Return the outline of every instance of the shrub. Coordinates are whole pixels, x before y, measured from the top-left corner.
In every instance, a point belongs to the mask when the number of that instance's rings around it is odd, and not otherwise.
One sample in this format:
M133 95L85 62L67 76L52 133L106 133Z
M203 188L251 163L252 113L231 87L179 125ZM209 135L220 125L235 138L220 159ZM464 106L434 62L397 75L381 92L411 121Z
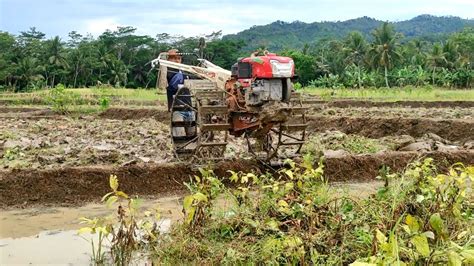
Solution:
M93 226L83 228L84 232L104 231L106 235L112 234L111 254L126 254L126 260L118 260L112 255L113 263L131 262L131 253L137 252L140 239L134 236L152 235L155 240L142 251L147 253L153 264L244 264L379 265L472 265L474 261L474 245L472 241L472 222L474 218L471 193L471 185L474 180L474 168L455 163L446 174L439 174L431 158L410 164L402 174L390 173L388 168L382 169L381 174L386 183L376 194L361 200L354 199L347 194L334 193L324 176L324 167L322 158L314 169L312 156L306 155L301 165L287 159L287 167L271 174L260 174L229 171L229 182L234 184L229 188L209 170L204 170L187 185L191 193L183 201L184 218L182 223L175 224L168 234L149 233L149 227L136 220L136 208L132 207L133 201L124 193L118 190L118 180L113 175L110 179L110 185L113 191L102 198L110 205L121 200L128 204L119 206L119 228L110 223L97 225L94 219L84 219ZM222 204L223 199L231 201Z
M71 107L81 103L81 98L79 94L72 92L67 92L63 84L58 84L53 88L49 91L49 95L47 97L47 101L51 106L54 111L61 114L66 114L70 111Z
M185 224L175 226L169 236L159 243L154 256L158 263L185 262L216 264L223 262L242 264L279 264L356 265L418 265L439 264L466 265L474 263L471 222L473 218L472 205L468 196L469 184L474 178L474 168L455 164L447 174L438 174L430 158L413 164L402 175L388 174L392 183L380 189L377 194L363 200L355 200L345 194L341 195L333 194L323 176L323 166L321 162L317 168L313 168L308 156L301 166L289 161L289 169L280 170L277 175L260 175L231 172L231 180L238 188L218 189L225 199L230 196L233 201L229 208L220 213L210 208L203 208L200 217L204 217L197 227ZM207 207L217 204L218 198L214 195L212 200L205 190L201 192L200 200L192 202L197 207L204 202Z

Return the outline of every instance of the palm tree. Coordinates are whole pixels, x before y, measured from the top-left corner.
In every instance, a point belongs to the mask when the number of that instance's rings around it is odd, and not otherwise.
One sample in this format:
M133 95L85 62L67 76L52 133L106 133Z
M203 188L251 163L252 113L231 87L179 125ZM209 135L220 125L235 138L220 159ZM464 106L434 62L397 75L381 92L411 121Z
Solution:
M355 65L357 68L358 87L361 88L361 65L365 56L367 48L367 44L363 36L360 32L351 32L344 44L345 46L343 49L347 55L345 59L345 62L351 65Z
M123 86L127 85L127 76L129 72L129 70L127 66L121 61L116 59L116 60L111 61L109 65L110 69L109 69L111 74L112 80L112 81L116 87Z
M426 62L426 53L424 52L424 48L426 44L426 42L419 39L415 39L415 40L410 41L405 47L406 54L404 56L412 65L425 67Z
M343 43L338 40L332 40L327 43L327 48L331 51L326 58L329 66L333 74L341 73L344 71L345 67L343 53Z
M99 81L103 82L102 78L103 74L104 74L102 70L107 70L109 67L109 65L112 60L112 55L105 45L99 45L97 50L98 56L98 63L99 73L98 77Z
M84 70L85 66L85 55L80 49L76 49L71 55L71 57L70 59L74 65L74 70L73 68L74 74L73 83L73 87L76 88L77 83L77 79L80 72Z
M439 43L435 43L433 46L432 52L428 55L428 60L432 69L432 83L434 86L435 82L435 75L437 67L441 67L447 63L446 54Z
M55 74L56 76L55 68L62 68L64 69L69 67L68 64L67 60L63 52L63 47L61 43L61 39L57 36L51 40L48 47L49 57L48 61L53 67L53 73L51 85L54 86L55 84L54 79L55 81Z
M25 82L27 88L32 82L37 81L43 79L43 76L39 73L43 70L42 66L38 64L38 60L34 58L30 57L25 57L18 62L17 72L15 78L21 81Z
M399 46L398 40L400 35L394 32L393 27L386 22L380 27L373 32L374 40L371 47L369 51L369 55L372 63L375 68L384 67L385 81L387 87L389 87L388 78L388 70L392 67L393 63L401 58L400 54L397 50Z
M451 40L447 40L443 46L443 52L445 56L447 62L446 66L447 64L448 69L452 69L454 68L461 63L461 56L459 52L459 45L455 43L455 42Z

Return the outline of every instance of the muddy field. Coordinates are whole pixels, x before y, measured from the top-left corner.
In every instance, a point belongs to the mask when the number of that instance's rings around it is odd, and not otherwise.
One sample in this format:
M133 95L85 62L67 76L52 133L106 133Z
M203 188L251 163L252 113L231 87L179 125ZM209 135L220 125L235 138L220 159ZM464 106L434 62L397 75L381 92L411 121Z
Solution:
M183 182L188 182L193 175L198 174L197 169L189 165L182 163L156 164L151 163L123 166L101 166L69 167L43 170L33 169L26 169L0 172L0 207L3 208L44 204L74 205L89 201L96 201L109 191L108 177L112 174L117 175L121 182L121 189L132 195L138 195L142 196L172 193L184 190ZM416 159L430 157L434 159L440 170L446 170L452 163L461 162L468 164L474 164L474 151L457 151L455 152L430 152L426 153L412 152L390 152L378 154L354 155L347 155L339 157L330 157L325 160L325 177L334 182L374 181L383 166L388 166L393 171L402 171L406 165ZM232 161L217 163L213 168L216 174L224 178L229 175L228 170L261 172L269 170L252 161Z
M168 113L163 107L147 108L111 108L99 114L82 114L58 115L45 108L0 107L0 208L4 208L42 204L63 205L78 204L99 199L108 190L107 179L110 174L117 174L122 182L124 190L132 194L144 196L180 191L184 189L183 183L196 173L196 165L183 164L176 162L172 155L169 138ZM440 168L444 169L454 162L474 164L474 105L469 102L412 102L380 103L357 101L320 102L313 103L308 118L308 141L303 150L317 156L326 155L325 176L331 181L373 181L384 165L395 171L403 170L410 161L428 156L435 159ZM268 170L255 162L251 161L242 141L238 139L230 142L226 155L228 160L213 166L218 175L225 177L227 170L253 170L259 172Z
M169 126L163 120L152 117L119 120L106 117L113 112L108 111L98 116L83 116L79 117L57 116L34 119L26 119L22 116L5 118L0 119L0 168L7 170L28 168L43 169L91 165L124 165L136 163L165 163L174 162L169 137ZM386 118L310 116L308 142L303 146L304 151L319 155L331 156L396 151L418 151L422 152L437 151L447 152L472 149L472 132L474 132L474 122L466 120L447 120ZM244 141L240 139L231 139L226 152L226 158L249 158ZM127 112L140 115L144 113L140 109L138 113Z
M367 106L356 106L347 105L350 101L339 101L322 104L319 103L308 105L311 108L308 115L333 116L353 116L378 117L420 118L421 119L429 118L436 119L449 119L474 120L474 106L466 105L459 105L455 104L451 107L441 105L445 101L437 103L444 107L431 107L427 104L432 102L422 102L428 105L414 108L407 106L400 105L388 106L374 106L370 104ZM168 113L165 106L155 106L145 107L112 107L99 114L100 117L104 118L125 120L124 119L154 118L160 121L164 121L168 119ZM22 117L26 119L51 118L56 116L50 109L42 107L2 107L0 104L0 118L17 117ZM374 102L362 102L365 103L376 103ZM471 102L462 102L466 104Z
M303 102L310 105L322 105L328 107L340 107L344 108L353 107L362 107L366 108L375 107L387 107L394 108L398 107L419 108L474 108L474 101L372 101L368 100L346 99L331 100L313 99L304 99Z
M152 118L148 118L137 120L121 120L99 119L93 116L79 118L61 117L54 119L46 119L42 118L38 120L9 118L0 120L0 153L5 154L0 161L0 165L4 168L46 168L68 166L107 164L119 164L136 160L147 162L152 161L157 163L167 161L171 158L168 135L168 126Z
M389 117L400 118L443 119L451 119L474 120L474 108L461 108L457 107L453 108L419 108L395 107L391 108L383 107L382 108L376 107L352 107L348 108L338 107L326 107L323 106L319 107L314 107L311 113L315 115L332 116L341 116L364 117Z

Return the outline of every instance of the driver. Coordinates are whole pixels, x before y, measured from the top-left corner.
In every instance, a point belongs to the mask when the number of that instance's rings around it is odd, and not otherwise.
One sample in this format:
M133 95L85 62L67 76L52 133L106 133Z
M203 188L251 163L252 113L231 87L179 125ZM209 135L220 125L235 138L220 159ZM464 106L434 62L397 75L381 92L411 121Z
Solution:
M167 91L168 111L172 111L171 110L173 102L173 98L179 90L179 94L177 98L177 102L179 105L192 106L191 97L189 97L190 93L189 89L185 88L182 88L184 83L184 79L189 77L184 75L181 70L172 68L167 70L167 80L168 82ZM190 110L184 110L186 111L173 112L172 116L174 121L182 120L191 122L195 120L194 117L194 112ZM182 57L177 49L172 49L168 51L168 61L178 63L182 63ZM184 128L187 136L192 136L196 133L194 127L189 126ZM179 95L185 95L181 97Z
M184 84L184 77L183 73L179 70L172 68L168 68L167 73L167 80L168 84L167 89L167 93L168 111L171 111L171 107L173 102L173 97L177 92L179 88L179 84L180 85ZM178 63L182 63L182 57L178 52L178 50L174 49L172 49L168 51L168 56L167 60L173 62Z

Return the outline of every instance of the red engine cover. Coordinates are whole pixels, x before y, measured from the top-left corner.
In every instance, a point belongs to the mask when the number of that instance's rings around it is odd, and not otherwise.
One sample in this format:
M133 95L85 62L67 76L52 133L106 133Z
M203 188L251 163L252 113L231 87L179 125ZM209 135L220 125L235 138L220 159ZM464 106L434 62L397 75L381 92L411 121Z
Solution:
M291 64L291 69L290 73L287 73L284 77L294 77L294 66L293 59L289 57L279 56L275 54L270 53L264 56L248 57L241 60L241 62L249 62L252 66L252 78L270 78L281 77L277 73L273 73L272 65L271 61L280 63L281 64Z

